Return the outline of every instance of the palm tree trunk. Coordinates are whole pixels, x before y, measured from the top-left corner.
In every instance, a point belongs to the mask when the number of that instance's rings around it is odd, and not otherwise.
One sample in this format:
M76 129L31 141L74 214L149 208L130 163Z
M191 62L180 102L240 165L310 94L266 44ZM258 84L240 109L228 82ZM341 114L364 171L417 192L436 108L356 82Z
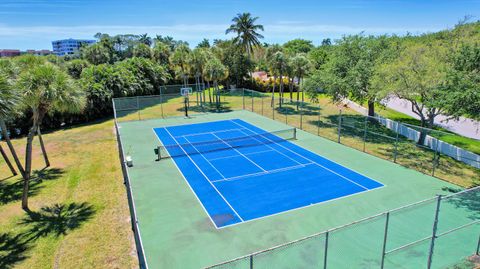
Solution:
M11 153L19 171L23 178L25 179L25 172L23 166L20 161L17 154L16 155L16 151L11 141L8 133L7 130L5 122L3 119L0 119L0 127L2 135L4 138Z
M280 100L279 105L280 109L282 107L283 99L283 77L281 73L280 75Z
M272 96L271 103L271 107L274 108L274 99L276 84L276 76L274 76L273 83Z
M26 150L25 161L25 175L23 184L22 203L22 209L26 211L27 212L29 211L28 202L29 184L31 175L32 159L32 145L33 139L38 128L37 125L36 121L34 119L34 123L29 132L27 138Z
M40 127L40 125L37 129L37 133L39 140L42 152L44 158L45 164L46 167L50 167L50 162L45 148L43 139L41 134Z
M289 78L289 85L290 99L290 103L293 99L293 78Z
M209 98L210 106L212 105L212 96L211 92L210 81L207 80L207 85Z
M5 161L11 172L15 177L17 174L16 170L15 169L9 159L7 155L3 149L3 148L0 144L0 153Z

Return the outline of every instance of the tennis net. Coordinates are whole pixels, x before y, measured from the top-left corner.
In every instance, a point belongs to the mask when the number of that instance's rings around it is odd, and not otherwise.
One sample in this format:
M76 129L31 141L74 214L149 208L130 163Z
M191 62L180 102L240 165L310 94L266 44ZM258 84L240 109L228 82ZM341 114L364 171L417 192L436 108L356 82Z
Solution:
M269 144L274 144L289 140L296 139L296 128L286 129L277 131L260 133L230 138L188 143L165 145L159 146L153 150L157 156L157 161L162 159L175 157L192 155L238 148L250 147Z

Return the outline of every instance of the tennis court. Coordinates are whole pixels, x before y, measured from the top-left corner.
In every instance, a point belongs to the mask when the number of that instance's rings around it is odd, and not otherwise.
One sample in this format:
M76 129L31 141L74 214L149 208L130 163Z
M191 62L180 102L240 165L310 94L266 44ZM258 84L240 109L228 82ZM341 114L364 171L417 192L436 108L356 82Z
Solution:
M268 132L240 119L217 121L157 128L153 129L163 146L159 148L160 157L171 157L217 228L228 226L344 197L361 193L382 187L382 184L292 143L296 135L296 129L288 129L275 132Z

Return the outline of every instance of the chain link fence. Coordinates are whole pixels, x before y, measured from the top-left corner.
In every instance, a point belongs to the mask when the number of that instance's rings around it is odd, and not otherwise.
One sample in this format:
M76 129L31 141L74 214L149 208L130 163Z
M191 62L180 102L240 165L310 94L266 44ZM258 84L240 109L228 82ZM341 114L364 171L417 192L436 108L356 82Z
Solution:
M208 268L250 269L255 268L439 268L473 268L473 261L469 258L479 254L480 240L480 191L478 187L448 196L439 196L374 216L369 218L214 266ZM279 98L275 95L243 89L215 89L201 85L188 85L195 90L188 100L190 114L239 110L248 110L308 132L416 170L467 187L480 183L480 170L474 167L480 163L476 158L446 154L445 151L456 151L435 138L437 131L401 123L378 117L366 117L330 104L305 102L298 99ZM116 128L117 122L183 116L184 111L184 98L180 94L181 85L163 86L159 95L118 98L113 99ZM132 221L140 253L142 248L133 205ZM127 185L129 200L133 202L131 191ZM140 260L144 264L144 255L139 253ZM121 158L124 157L119 143ZM464 258L463 264L457 264Z
M304 268L302 269L351 268L409 269L416 268L441 269L454 268L474 268L474 257L479 255L480 237L480 186L446 196L439 196L412 204L304 238L209 267L206 269L273 269Z

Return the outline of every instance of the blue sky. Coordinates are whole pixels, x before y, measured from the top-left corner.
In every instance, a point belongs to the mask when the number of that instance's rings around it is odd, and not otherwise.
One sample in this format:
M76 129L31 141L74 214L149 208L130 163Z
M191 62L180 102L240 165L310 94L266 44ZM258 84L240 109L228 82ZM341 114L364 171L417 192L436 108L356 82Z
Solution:
M257 21L265 26L264 41L271 43L281 43L294 38L302 38L312 40L317 45L325 38L338 38L345 35L363 32L370 34L396 34L432 32L452 27L466 15L472 16L474 21L480 19L480 0L402 0L338 0L334 1L310 0L232 0L172 0L168 1L140 0L0 0L0 48L37 49L51 49L51 40L66 38L92 38L95 33L102 32L113 34L126 33L138 34L143 33L167 35L187 41L193 46L204 38L226 38L224 31L228 26L232 17L241 12L249 12L261 18Z

